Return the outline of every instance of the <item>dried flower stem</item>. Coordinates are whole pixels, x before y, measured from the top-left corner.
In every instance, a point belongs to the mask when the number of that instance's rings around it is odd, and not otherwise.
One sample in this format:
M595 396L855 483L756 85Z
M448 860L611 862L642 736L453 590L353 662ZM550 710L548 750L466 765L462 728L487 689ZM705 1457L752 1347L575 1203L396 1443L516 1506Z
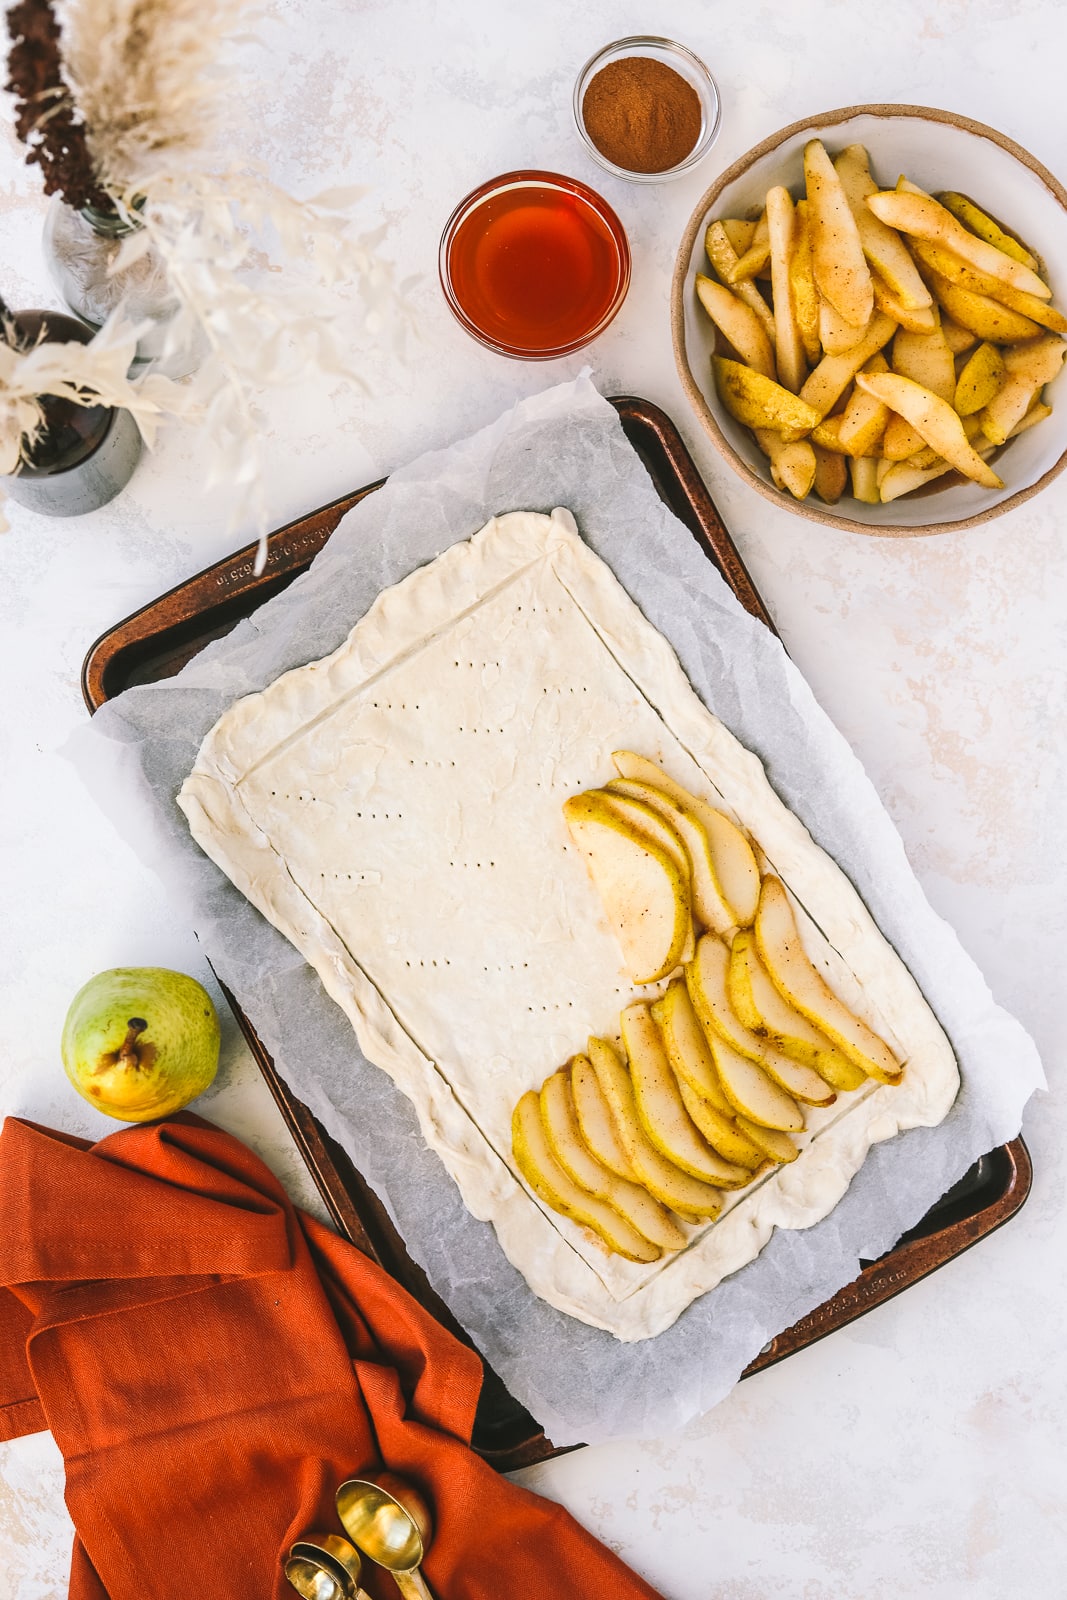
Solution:
M22 0L6 13L12 44L8 60L9 78L5 88L16 95L16 133L29 148L27 161L41 166L46 194L60 193L68 204L78 209L90 205L105 207L111 203L99 180L87 141L85 123L76 112L62 73L59 26L50 0Z

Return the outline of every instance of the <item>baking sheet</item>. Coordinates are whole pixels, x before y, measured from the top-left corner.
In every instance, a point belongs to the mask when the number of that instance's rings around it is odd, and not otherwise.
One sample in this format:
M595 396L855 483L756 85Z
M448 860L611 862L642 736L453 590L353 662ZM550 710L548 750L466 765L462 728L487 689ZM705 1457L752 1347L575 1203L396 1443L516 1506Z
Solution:
M880 1256L981 1154L1017 1134L1025 1101L1044 1081L1034 1047L1020 1026L994 1003L977 969L922 896L895 831L859 765L773 637L740 606L686 530L662 505L611 408L584 377L521 403L491 427L452 448L420 458L346 517L308 573L166 683L133 689L106 705L71 745L72 758L118 828L163 878L292 1087L348 1151L383 1199L412 1253L501 1376L557 1442L662 1435L719 1400L766 1341L857 1276L860 1259ZM335 649L378 592L504 510L571 508L584 536L674 646L696 691L739 739L763 759L773 786L847 873L924 990L956 1050L965 1082L957 1104L940 1129L914 1131L875 1149L837 1210L813 1230L776 1234L759 1259L695 1305L657 1339L626 1347L539 1302L504 1257L490 1228L468 1216L451 1181L419 1138L414 1111L385 1075L362 1059L345 1017L324 995L313 972L194 846L173 800L204 736L228 704L290 668Z

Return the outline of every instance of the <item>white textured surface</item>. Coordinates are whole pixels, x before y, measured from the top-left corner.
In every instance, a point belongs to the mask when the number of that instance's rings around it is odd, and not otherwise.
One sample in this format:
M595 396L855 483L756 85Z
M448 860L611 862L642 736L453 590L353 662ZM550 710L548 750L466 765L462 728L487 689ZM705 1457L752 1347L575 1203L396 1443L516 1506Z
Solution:
M274 96L258 152L283 180L308 191L336 181L369 183L368 216L390 220L389 246L404 272L418 270L421 343L407 367L384 351L367 364L371 398L338 390L267 398L268 502L278 523L492 417L513 398L577 370L582 358L541 366L503 362L464 338L435 286L436 237L454 201L485 177L518 165L551 166L590 180L619 208L635 254L630 300L591 356L602 388L646 394L676 415L795 659L859 754L895 817L924 888L1042 1047L1052 1092L1032 1105L1026 1129L1037 1173L1029 1206L1007 1229L859 1324L743 1386L680 1439L580 1452L523 1476L565 1503L674 1600L1012 1600L1059 1595L1067 1546L1067 1468L1059 1429L1067 1396L1061 1334L1065 1310L1063 945L1067 927L1065 716L1067 709L1067 481L983 529L904 545L830 532L774 510L734 479L688 421L670 357L666 298L676 238L713 172L779 126L819 109L886 99L941 106L985 120L1018 140L1061 177L1067 129L1061 65L1067 28L1056 0L905 0L891 9L870 0L809 0L737 10L666 0L657 10L545 0L536 8L366 0L358 7L294 0L277 8L266 75ZM0 748L6 780L1 801L0 1109L89 1133L95 1116L67 1090L55 1045L68 998L93 970L120 962L167 963L204 976L194 941L79 792L55 749L82 716L77 674L87 645L116 620L233 547L226 489L201 490L206 450L193 434L171 434L111 509L65 526L17 512L0 549L0 660L6 696ZM609 179L586 160L568 122L572 75L600 43L645 26L677 37L705 55L724 93L723 134L707 162L685 181L640 189ZM54 1447L42 1436L0 1449L0 1596L44 1600L65 1594L69 1538ZM6 130L0 152L0 271L6 296L20 306L49 303L38 243L45 202ZM206 1112L251 1141L306 1200L309 1189L265 1090L231 1027L222 1075Z

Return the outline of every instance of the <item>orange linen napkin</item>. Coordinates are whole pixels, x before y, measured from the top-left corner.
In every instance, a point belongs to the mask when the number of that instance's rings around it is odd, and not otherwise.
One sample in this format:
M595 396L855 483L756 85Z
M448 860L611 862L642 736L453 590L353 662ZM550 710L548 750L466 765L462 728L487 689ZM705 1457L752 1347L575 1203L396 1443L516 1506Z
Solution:
M560 1508L504 1480L468 1448L481 1379L481 1363L368 1258L291 1205L269 1170L237 1140L192 1114L124 1130L93 1145L11 1118L0 1136L0 1405L0 1438L50 1427L65 1458L67 1503L77 1530L70 1585L73 1600L284 1600L281 1560L293 1540L314 1527L337 1529L333 1492L344 1478L383 1463L428 1492L437 1530L424 1570L438 1600L541 1600L610 1595L616 1600L656 1600L654 1593ZM381 1600L397 1595L390 1578L366 1565L366 1588Z

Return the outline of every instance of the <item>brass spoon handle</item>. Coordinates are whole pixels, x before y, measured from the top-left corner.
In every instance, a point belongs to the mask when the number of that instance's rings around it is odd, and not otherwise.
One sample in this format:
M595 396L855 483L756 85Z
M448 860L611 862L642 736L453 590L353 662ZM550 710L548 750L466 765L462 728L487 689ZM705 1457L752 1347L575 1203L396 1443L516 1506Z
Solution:
M393 1571L392 1575L404 1600L434 1600L432 1593L424 1580L418 1567L405 1571Z

